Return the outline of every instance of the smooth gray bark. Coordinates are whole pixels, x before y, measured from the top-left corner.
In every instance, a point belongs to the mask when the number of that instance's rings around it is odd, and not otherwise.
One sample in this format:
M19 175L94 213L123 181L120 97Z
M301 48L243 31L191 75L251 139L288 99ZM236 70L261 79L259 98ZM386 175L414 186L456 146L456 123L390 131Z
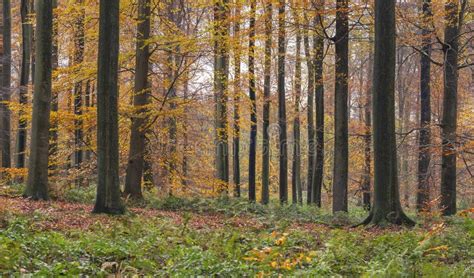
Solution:
M93 212L96 213L123 214L125 209L120 197L119 172L118 127L118 66L119 44L119 0L100 0L99 29L98 69L97 84L97 145L98 167L98 177L96 201Z
M37 1L36 28L36 60L33 105L32 124L27 186L24 195L36 200L39 199L47 200L49 198L48 193L48 178L49 144L50 112L52 83L51 79L52 75L52 41L53 5L52 0Z
M142 198L142 189L141 185L144 168L144 160L146 145L146 133L145 126L147 123L147 110L145 106L149 103L149 85L148 81L149 61L149 47L146 41L150 35L150 0L140 0L139 3L137 31L135 78L135 84L133 100L134 107L137 109L136 114L132 119L131 135L128 161L127 166L124 194L129 195L134 198Z

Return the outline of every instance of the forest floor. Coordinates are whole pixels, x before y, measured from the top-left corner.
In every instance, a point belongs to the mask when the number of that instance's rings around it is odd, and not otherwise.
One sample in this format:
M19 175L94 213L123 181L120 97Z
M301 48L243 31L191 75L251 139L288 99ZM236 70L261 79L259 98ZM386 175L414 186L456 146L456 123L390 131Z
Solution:
M106 276L111 273L120 276L149 275L184 277L195 275L244 276L310 275L327 276L344 275L355 276L386 276L471 277L474 273L474 220L472 212L466 211L455 217L443 218L433 215L417 219L418 225L412 229L389 227L384 229L360 227L352 228L361 218L357 215L339 215L335 217L313 208L289 206L285 207L272 206L268 208L238 200L189 200L174 198L153 201L130 208L125 216L110 216L92 213L92 204L64 201L35 202L11 193L0 190L0 275L34 274L39 276L78 275Z

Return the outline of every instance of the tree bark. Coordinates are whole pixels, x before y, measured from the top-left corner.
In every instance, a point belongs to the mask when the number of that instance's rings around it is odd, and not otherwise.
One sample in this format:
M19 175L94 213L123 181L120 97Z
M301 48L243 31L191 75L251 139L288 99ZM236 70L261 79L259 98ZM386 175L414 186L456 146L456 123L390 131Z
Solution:
M52 0L37 1L37 11L36 20L37 24L36 39L36 63L35 72L34 92L31 139L27 186L24 195L36 200L40 199L45 200L49 199L48 192L48 174L49 140L50 115L52 63L52 33L53 9Z
M412 225L415 223L405 215L400 204L397 164L395 127L395 25L395 0L375 0L375 46L374 63L373 94L372 98L373 104L373 123L374 171L374 202L369 216L362 224L383 225L388 223Z
M1 73L2 79L1 77L0 113L1 117L0 121L1 129L0 133L1 153L1 167L6 168L11 168L11 153L10 149L11 131L11 118L10 120L11 113L7 103L10 101L11 87L11 11L10 0L3 0L2 11L2 26L3 36L1 54L0 52L2 65Z
M100 0L99 29L98 69L97 84L97 120L98 124L97 131L98 178L96 201L93 212L97 213L120 214L124 214L125 208L120 198L119 174L118 125L118 65L119 43L119 0Z
M336 5L337 9L336 16L336 22L335 51L336 59L335 74L336 78L335 87L334 119L335 125L334 159L333 180L333 212L344 211L348 210L347 198L348 194L348 112L348 37L349 33L348 22L348 0L337 0Z
M313 55L310 49L309 36L308 32L308 28L304 28L304 45L306 61L307 65L308 77L308 84L307 107L307 123L308 145L308 159L307 182L307 204L313 203L313 186L315 155L315 149L314 142L315 138L314 121L314 94L315 88L314 84L315 72L315 67L313 59ZM307 22L308 26L310 24L308 20Z
M214 43L214 85L216 108L215 121L216 119L216 160L215 158L217 179L219 180L218 191L226 193L229 180L228 136L227 131L227 86L229 66L228 59L228 0L216 1L214 5L214 30L215 34Z
M56 115L50 119L51 124L50 131L49 158L50 156L49 168L52 172L50 174L54 175L54 170L56 170L58 165L57 157L58 145L58 118L57 114L59 106L58 91L52 91L51 111L56 113ZM53 73L58 68L59 60L58 54L59 49L58 40L58 20L57 16L55 12L58 6L57 0L53 0L53 34L52 63L52 69Z
M444 69L443 73L444 77L443 111L441 124L442 148L441 196L441 201L440 203L443 215L451 215L455 214L457 209L456 202L456 140L457 118L458 61L459 35L458 0L448 0L445 5L446 17L446 23L444 37Z
M372 94L373 72L373 42L372 35L370 29L369 38L369 43L370 45L369 50L368 73L368 77L365 95L364 118L365 129L364 146L364 175L362 183L362 200L363 206L366 210L370 211L371 207L371 165L372 159L371 155L372 135L372 113L371 111L372 101L371 92Z
M22 38L22 52L21 67L20 80L19 101L20 105L25 106L28 101L28 86L30 75L32 43L32 27L29 16L32 11L32 0L21 0L21 6ZM24 108L20 109L19 117L17 138L16 151L16 168L25 168L25 155L27 135L27 122L24 110Z
M295 204L299 203L302 204L302 199L301 176L300 172L301 166L300 141L300 115L301 81L301 34L299 20L299 12L297 9L294 13L296 33L296 50L294 92L294 101L295 117L293 125L293 150L292 173L292 203Z
M285 0L279 0L278 16L278 91L278 99L279 107L278 112L279 134L279 166L280 164L279 173L279 198L281 203L287 203L288 199L288 157L287 134L286 111L285 77L285 63L286 49L285 10Z
M429 170L430 166L431 154L430 148L431 142L431 131L430 127L431 123L431 107L430 103L431 95L430 84L431 68L431 64L430 60L432 48L431 45L431 33L429 25L432 21L431 0L424 0L422 9L423 13L422 46L422 53L420 60L420 122L419 145L418 180L418 185L416 205L418 211L429 211L430 191L430 174Z
M315 98L316 118L315 137L316 135L315 143L316 155L314 164L315 168L313 181L312 200L318 207L321 207L321 193L323 184L324 168L324 93L323 67L324 53L324 38L322 34L322 30L319 30L319 33L314 35L314 48L315 55L314 59L315 75L314 79L315 87ZM323 26L321 21L323 17L322 12L324 5L324 0L319 0L319 7L317 8L318 14L315 25L318 26ZM320 29L322 27L316 27Z
M250 135L249 158L249 201L256 201L256 157L257 135L257 113L256 94L255 71L255 64L254 60L255 56L255 28L256 0L250 0L250 14L249 37L249 51L248 56L249 78L249 96L251 104L250 125Z
M269 131L270 121L271 87L271 60L272 38L272 18L273 8L271 0L267 0L265 10L265 43L264 66L264 90L263 119L262 161L262 193L261 200L262 204L268 204L269 200L269 189L270 155Z
M83 85L81 80L76 80L74 84L74 91L73 95L74 103L74 112L75 116L74 125L74 139L75 147L73 164L75 168L80 168L83 161L83 122L82 118L83 94ZM75 20L74 25L75 29L74 36L74 55L73 59L76 66L82 64L84 57L84 21L85 15L84 6L83 0L76 0L76 5L79 10L79 14ZM76 181L80 184L80 178Z
M240 89L241 67L240 35L240 7L236 6L234 15L236 19L234 26L234 41L235 39L237 44L234 48L234 95L233 100L234 104L233 125L233 171L234 193L234 197L240 197L241 193L240 182L240 103L241 93Z
M146 41L150 35L150 0L140 0L138 14L139 20L137 26L136 60L135 77L135 84L133 102L136 109L136 114L132 119L131 136L130 140L129 157L127 165L124 195L129 195L134 198L142 199L142 194L141 183L144 170L144 158L146 147L146 132L145 127L147 123L147 110L146 106L149 102L149 98L150 90L148 81L149 59L149 47Z

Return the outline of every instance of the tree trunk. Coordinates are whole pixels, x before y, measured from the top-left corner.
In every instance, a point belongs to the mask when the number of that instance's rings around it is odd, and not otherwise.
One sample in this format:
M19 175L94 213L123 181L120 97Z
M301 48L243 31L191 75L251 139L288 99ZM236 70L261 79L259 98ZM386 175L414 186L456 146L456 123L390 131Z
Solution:
M28 174L28 180L24 195L36 200L41 199L48 200L48 167L49 145L50 112L51 98L51 90L52 86L51 82L52 70L52 33L53 9L52 0L37 1L37 11L36 20L37 24L36 41L36 58L37 64L35 68L34 96L33 105L32 128Z
M420 123L419 146L418 179L418 185L416 205L418 211L429 211L430 191L430 173L429 171L431 156L430 146L431 142L431 132L430 128L431 122L431 107L430 103L431 93L430 87L431 65L430 59L432 47L431 46L431 33L429 25L432 21L431 0L423 0L423 18L422 41L422 50L424 54L421 55L420 64Z
M240 89L241 63L240 38L240 7L236 5L235 12L234 35L234 40L236 40L237 44L234 49L234 96L233 100L234 104L234 112L233 116L234 120L233 127L233 171L234 193L234 197L240 197L241 193L240 182L240 118L240 103L241 93Z
M10 0L3 0L2 11L2 25L3 35L1 59L2 65L1 73L2 77L1 79L0 100L2 101L0 104L0 122L1 128L0 133L1 153L2 151L1 160L1 168L11 168L11 162L10 140L11 134L11 121L10 117L11 113L8 106L8 102L10 101L11 87L10 89L11 83L11 13Z
M98 178L96 201L93 212L98 213L120 214L124 213L125 209L120 198L119 173L118 126L118 65L119 43L119 0L100 0L99 29L98 69L97 84L97 120L98 124L97 131Z
M257 134L257 112L256 95L255 72L255 65L254 61L255 55L255 28L256 0L250 0L250 10L249 43L248 63L249 71L249 96L251 104L250 127L250 135L249 158L249 201L256 201L256 156Z
M315 66L313 63L313 56L310 49L309 37L308 32L308 28L304 28L304 46L307 66L308 76L308 85L307 108L307 123L308 145L308 159L307 182L307 204L313 203L313 182L314 174L315 150L314 141L315 137L314 122L314 90ZM306 23L309 25L309 22Z
M348 194L348 102L348 35L349 31L348 26L348 0L337 0L335 50L336 59L335 74L336 78L335 87L334 119L335 125L334 160L333 179L333 212L344 211L348 210L347 198Z
M456 213L456 139L457 117L457 98L458 76L458 58L459 32L458 1L454 0L448 0L445 6L446 16L446 24L444 37L444 79L443 112L441 125L442 147L442 161L441 184L441 207L443 215L452 215Z
M292 173L292 200L293 204L299 203L302 204L302 198L301 177L300 173L301 165L300 142L300 114L301 80L301 35L299 23L299 12L297 9L294 13L296 33L296 53L295 68L294 95L295 93L294 101L295 117L293 125L293 150Z
M371 158L372 130L372 123L371 125L372 118L371 107L372 103L371 98L373 78L373 42L372 35L370 29L369 40L369 45L370 43L369 51L368 74L368 78L365 95L364 116L365 131L364 144L364 176L362 184L362 202L365 209L370 211L371 207L371 164L372 156Z
M130 140L129 157L127 165L125 187L124 193L134 198L142 198L142 194L141 183L144 170L144 158L146 146L146 133L145 126L147 123L147 110L146 106L149 102L149 85L148 81L149 59L149 47L146 41L150 35L150 0L140 0L138 13L139 19L137 27L136 61L135 78L135 84L133 102L136 109L136 114L132 119L131 136Z
M267 0L265 10L265 45L264 68L264 94L263 117L262 163L262 191L261 202L264 204L268 204L269 200L269 188L270 154L269 132L270 120L271 88L271 60L272 38L272 18L273 8L271 0Z
M22 55L20 79L19 102L22 107L20 111L19 116L16 151L16 168L25 168L25 155L27 135L27 122L24 107L28 102L28 86L30 74L32 44L32 27L29 16L32 11L32 0L21 0L21 5L22 37Z
M313 180L312 201L319 207L321 207L321 193L323 184L324 168L324 93L323 67L324 53L324 40L321 29L319 33L314 35L314 47L315 51L314 64L315 78L314 76L315 89L316 127L315 133L316 137L315 142L316 155L314 164L315 164L314 178ZM318 10L319 13L315 26L322 26L321 22L322 18L322 10L324 6L324 0L320 0ZM322 27L316 27L320 29Z
M395 0L375 0L375 42L373 92L373 118L374 160L374 202L369 216L362 224L383 225L387 223L412 225L415 223L405 215L400 204L398 179L395 128L395 29Z
M279 134L279 166L280 164L279 173L279 197L281 203L287 203L288 199L288 165L287 134L286 111L285 77L285 69L286 41L285 18L285 0L279 0L278 16L278 91L278 99L279 107L278 112Z
M50 162L49 169L53 172L57 169L58 163L57 159L58 143L58 118L57 114L59 105L58 92L56 91L52 91L51 111L56 113L55 117L53 117L49 120L51 121L49 145L49 157ZM58 40L58 18L54 11L58 8L58 4L57 0L53 0L53 34L52 63L52 69L53 73L58 68L59 60L58 54L59 49Z
M214 61L214 84L216 108L215 121L216 119L216 160L215 158L217 179L219 180L218 191L227 193L227 188L229 180L228 136L227 131L227 86L229 66L228 61L228 0L215 1L214 12L214 50L215 54Z
M74 139L75 147L73 164L75 168L80 168L83 161L83 133L82 108L83 104L82 100L83 96L83 85L81 80L76 80L74 84L74 93L73 97L74 101L74 112L75 116L74 125ZM82 64L84 57L84 21L85 15L84 6L83 0L76 0L76 5L79 10L79 14L75 20L74 25L75 29L74 36L74 55L73 59L76 66ZM80 179L77 179L77 183L80 184Z

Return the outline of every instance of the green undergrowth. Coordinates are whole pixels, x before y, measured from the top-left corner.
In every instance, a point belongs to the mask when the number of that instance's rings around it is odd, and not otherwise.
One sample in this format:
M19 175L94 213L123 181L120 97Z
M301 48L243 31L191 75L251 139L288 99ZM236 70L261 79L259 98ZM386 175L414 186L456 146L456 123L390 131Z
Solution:
M473 277L474 220L469 217L452 217L443 222L425 223L413 229L393 229L379 230L360 228L337 228L315 224L309 227L302 225L292 225L296 220L289 218L298 213L312 213L286 207L288 220L282 221L284 212L270 206L264 209L257 205L243 209L246 215L251 208L251 214L259 217L252 218L261 228L233 225L230 221L221 226L208 225L206 218L207 212L218 212L236 203L209 203L198 205L189 201L189 212L175 213L183 219L177 223L172 217L145 214L108 217L109 223L98 222L85 229L78 230L72 229L46 230L41 228L41 223L49 219L47 213L37 211L32 214L22 215L4 210L0 216L0 274L17 276L23 274L48 277L85 275L103 277L111 274L179 277L202 276L234 277L263 275L268 276L288 275L320 277L337 276L388 277ZM171 209L175 204L168 200L156 207ZM220 214L223 219L237 219L229 214ZM203 221L198 229L192 225L193 221ZM173 209L180 210L187 206L181 204ZM197 213L198 208L206 208L206 212ZM234 215L241 212L236 209Z

